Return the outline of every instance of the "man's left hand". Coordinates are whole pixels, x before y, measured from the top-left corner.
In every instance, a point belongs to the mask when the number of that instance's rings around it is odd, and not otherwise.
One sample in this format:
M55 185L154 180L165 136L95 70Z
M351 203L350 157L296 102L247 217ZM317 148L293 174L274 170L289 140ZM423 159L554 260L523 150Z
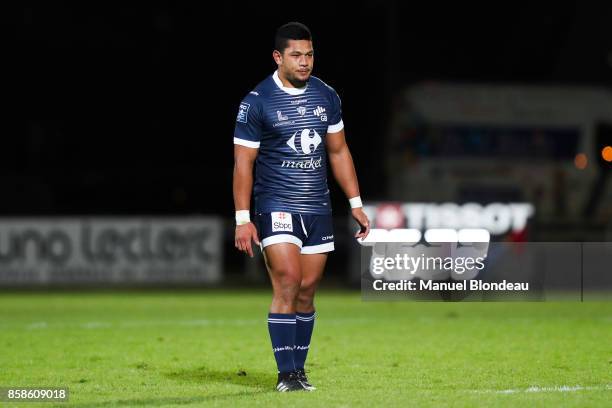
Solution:
M370 224L369 220L362 207L358 207L360 208L355 208L351 210L352 216L360 226L360 229L355 235L356 238L365 238L369 234L370 228Z

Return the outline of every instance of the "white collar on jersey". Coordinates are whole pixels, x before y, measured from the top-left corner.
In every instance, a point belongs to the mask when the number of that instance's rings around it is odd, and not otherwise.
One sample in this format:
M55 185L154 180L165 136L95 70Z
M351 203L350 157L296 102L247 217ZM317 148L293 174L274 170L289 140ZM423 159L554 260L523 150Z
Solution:
M299 95L303 94L306 90L308 86L309 85L305 85L305 86L301 88L297 88L285 87L278 76L278 71L276 70L273 74L273 79L277 86L282 90L287 93L291 95Z

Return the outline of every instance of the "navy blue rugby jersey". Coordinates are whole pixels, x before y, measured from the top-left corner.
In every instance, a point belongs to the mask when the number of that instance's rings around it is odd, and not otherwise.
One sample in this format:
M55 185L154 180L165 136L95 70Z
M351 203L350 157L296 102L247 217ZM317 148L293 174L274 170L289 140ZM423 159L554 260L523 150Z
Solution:
M327 133L334 133L343 130L340 100L335 90L316 77L311 77L304 88L285 88L278 77L278 72L274 72L251 91L240 104L234 135L234 143L252 148L259 148L256 161L254 190L255 208L257 212L283 211L293 213L322 214L331 214L331 208L327 183L327 162L325 140Z

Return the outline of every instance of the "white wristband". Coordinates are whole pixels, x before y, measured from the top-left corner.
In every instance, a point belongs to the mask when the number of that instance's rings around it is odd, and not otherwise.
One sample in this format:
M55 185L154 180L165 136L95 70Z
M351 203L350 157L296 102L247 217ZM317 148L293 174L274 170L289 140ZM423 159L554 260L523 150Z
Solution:
M241 225L246 224L250 222L250 211L248 210L237 210L235 214L236 225Z
M360 196L356 196L356 197L351 198L350 197L349 202L351 209L363 207L361 198Z

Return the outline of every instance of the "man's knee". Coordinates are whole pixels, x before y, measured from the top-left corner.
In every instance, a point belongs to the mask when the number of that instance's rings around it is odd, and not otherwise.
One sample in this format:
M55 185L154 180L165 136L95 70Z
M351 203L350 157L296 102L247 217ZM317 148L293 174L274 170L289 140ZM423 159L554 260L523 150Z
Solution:
M317 280L302 280L299 291L298 298L298 303L301 308L310 308L313 306L314 296L317 284Z
M318 278L305 278L301 280L300 285L300 294L304 294L304 296L314 296L314 293L318 284L319 280Z
M284 265L273 269L274 283L274 296L288 302L294 302L298 295L300 289L301 275L299 267L294 267L290 265Z

